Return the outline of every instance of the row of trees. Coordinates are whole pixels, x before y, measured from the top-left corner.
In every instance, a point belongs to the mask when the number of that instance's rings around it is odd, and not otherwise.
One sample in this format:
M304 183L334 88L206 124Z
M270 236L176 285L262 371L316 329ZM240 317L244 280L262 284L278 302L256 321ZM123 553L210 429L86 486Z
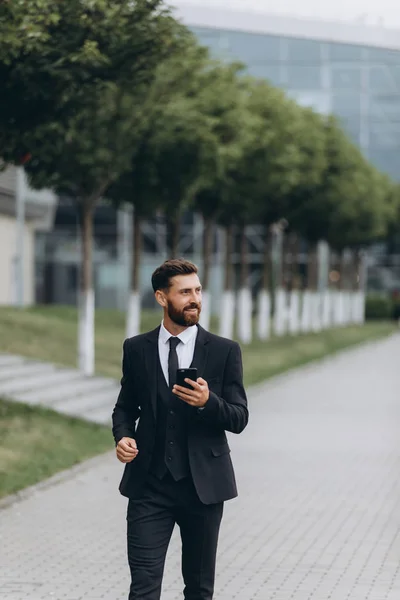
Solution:
M398 187L366 161L359 149L352 144L333 116L325 117L299 105L265 81L249 77L241 64L216 62L160 0L11 0L0 5L0 75L3 85L0 101L0 153L5 163L17 163L28 154L32 159L24 166L34 187L51 187L58 193L75 198L79 211L82 236L82 269L79 346L80 366L87 374L94 371L94 298L92 274L92 216L101 197L120 207L129 203L134 205L132 293L128 314L128 333L137 333L140 304L139 279L142 221L162 209L168 220L169 256L177 255L181 214L190 207L203 217L204 227L203 281L207 311L212 236L216 223L226 231L225 291L222 303L225 316L233 312L232 231L238 227L241 233L241 296L244 307L249 305L246 225L258 223L265 229L263 290L267 293L270 283L270 228L285 218L294 249L300 238L309 240L311 262L321 238L339 251L351 246L356 249L385 234L395 221L400 205Z

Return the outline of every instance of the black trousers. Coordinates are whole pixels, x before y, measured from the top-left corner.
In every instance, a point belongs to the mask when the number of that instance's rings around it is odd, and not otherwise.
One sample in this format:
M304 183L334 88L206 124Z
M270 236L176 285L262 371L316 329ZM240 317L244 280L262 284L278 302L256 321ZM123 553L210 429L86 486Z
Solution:
M127 515L127 527L128 559L131 572L131 583L129 600L160 600L161 588L166 554L175 524L179 525L182 541L182 573L185 585L183 597L187 600L212 600L214 588L216 554L220 524L223 512L223 503L208 505L201 504L190 477L176 483L169 474L162 481L150 474L141 499L129 500Z

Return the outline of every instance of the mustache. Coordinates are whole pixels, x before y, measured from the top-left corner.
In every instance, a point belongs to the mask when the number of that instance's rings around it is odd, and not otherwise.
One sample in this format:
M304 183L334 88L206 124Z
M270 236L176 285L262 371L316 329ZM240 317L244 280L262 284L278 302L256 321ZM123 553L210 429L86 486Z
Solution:
M185 310L196 309L199 309L200 308L198 304L192 304L192 305L185 307L184 311Z

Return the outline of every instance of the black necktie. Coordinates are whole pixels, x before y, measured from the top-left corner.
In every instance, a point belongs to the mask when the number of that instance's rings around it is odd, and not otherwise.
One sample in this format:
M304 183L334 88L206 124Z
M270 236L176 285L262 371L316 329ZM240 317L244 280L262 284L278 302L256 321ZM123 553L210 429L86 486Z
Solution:
M177 337L170 337L169 340L170 348L169 353L168 364L169 384L170 390L176 382L176 372L179 367L179 363L176 349L181 340Z

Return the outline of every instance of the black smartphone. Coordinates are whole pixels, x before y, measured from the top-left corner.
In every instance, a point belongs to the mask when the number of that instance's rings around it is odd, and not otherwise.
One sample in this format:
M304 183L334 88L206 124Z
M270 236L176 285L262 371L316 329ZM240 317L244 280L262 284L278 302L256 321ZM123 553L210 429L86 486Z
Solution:
M178 369L177 371L176 384L182 387L188 388L189 389L193 389L193 387L189 384L184 381L187 377L193 381L197 381L197 368L184 368L182 369Z

